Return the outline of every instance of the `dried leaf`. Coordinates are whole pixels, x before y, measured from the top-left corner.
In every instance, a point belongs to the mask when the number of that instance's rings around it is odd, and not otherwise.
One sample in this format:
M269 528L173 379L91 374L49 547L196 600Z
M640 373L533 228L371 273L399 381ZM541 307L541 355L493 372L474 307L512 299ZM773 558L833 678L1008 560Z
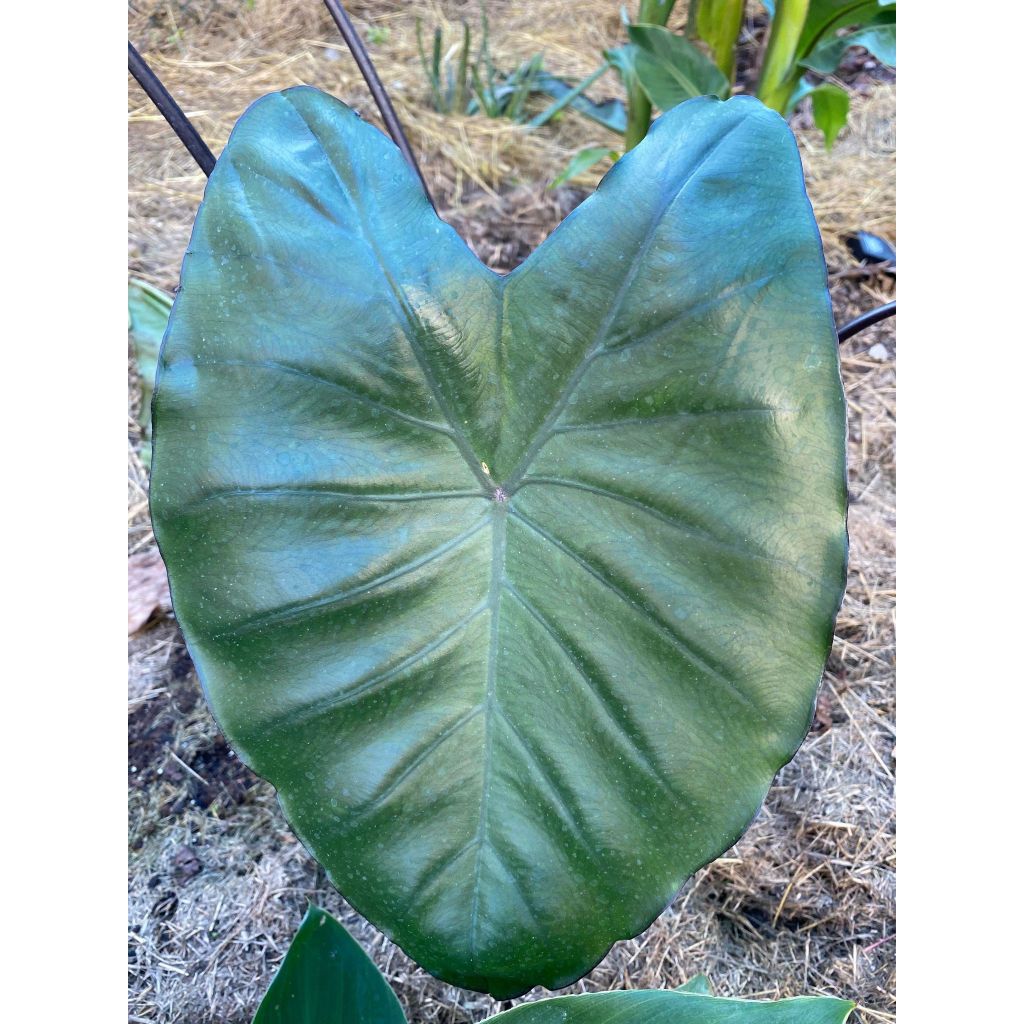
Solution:
M164 614L171 611L171 601L165 566L157 548L151 548L128 557L128 635L138 631L156 614Z

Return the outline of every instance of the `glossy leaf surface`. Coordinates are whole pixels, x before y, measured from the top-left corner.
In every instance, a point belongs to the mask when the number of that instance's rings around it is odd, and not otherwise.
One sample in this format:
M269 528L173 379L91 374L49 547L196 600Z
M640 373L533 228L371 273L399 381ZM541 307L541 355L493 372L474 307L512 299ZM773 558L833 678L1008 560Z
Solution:
M632 990L557 997L519 1006L488 1019L498 1024L843 1024L855 1006L853 1002L825 997L799 997L771 1002L721 998L679 990Z
M319 907L310 906L268 991L260 1006L252 1024L406 1024L406 1017L392 989L369 957L341 924Z
M689 99L706 95L724 98L729 92L729 82L713 61L685 38L659 26L649 25L630 25L627 31L635 48L635 72L640 83L654 105L665 111Z
M825 268L793 138L782 119L751 98L694 101L675 107L523 265L504 279L488 271L433 211L394 145L341 103L305 87L261 99L241 118L212 174L190 244L157 378L152 511L179 619L215 713L242 759L277 787L289 821L344 895L433 974L504 998L537 984L562 987L593 967L612 942L646 928L689 874L733 844L806 732L845 577L844 411Z

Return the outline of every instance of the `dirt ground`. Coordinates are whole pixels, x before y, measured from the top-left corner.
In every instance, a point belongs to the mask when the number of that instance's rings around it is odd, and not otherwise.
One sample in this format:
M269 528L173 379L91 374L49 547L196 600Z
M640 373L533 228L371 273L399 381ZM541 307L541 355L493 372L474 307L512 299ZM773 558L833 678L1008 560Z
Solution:
M895 327L890 320L844 344L841 356L849 406L850 578L811 733L791 764L783 770L753 825L738 845L689 881L667 911L640 937L616 945L600 967L569 991L675 986L696 973L707 973L718 994L765 998L816 992L856 999L861 1023L895 1020L894 869ZM423 972L345 904L289 831L270 786L239 764L210 716L177 627L165 616L129 640L129 1022L248 1024L310 899L339 916L388 976L413 1024L477 1022L498 1009L488 997L448 987ZM575 115L533 134L508 121L439 116L426 107L426 87L415 51L415 18L445 26L448 41L461 18L480 23L477 3L348 3L363 38L374 28L370 50L398 107L441 212L489 266L505 271L520 263L599 179L603 167L573 188L546 188L574 150L615 138ZM217 153L239 113L260 94L302 82L326 89L374 119L368 95L323 7L313 0L140 0L129 7L129 33ZM823 237L838 323L894 297L894 275L864 271L845 250L843 235L864 228L895 243L895 87L893 76L862 61L844 64L843 79L853 93L850 127L829 154L804 113L793 119ZM129 274L172 291L205 180L134 83L129 88ZM552 71L580 77L598 64L602 48L622 40L617 4L601 0L491 2L491 48L499 67L512 67L539 50ZM138 457L138 389L129 359L129 552L153 545L146 500L147 475ZM614 95L615 83L606 76L596 94Z

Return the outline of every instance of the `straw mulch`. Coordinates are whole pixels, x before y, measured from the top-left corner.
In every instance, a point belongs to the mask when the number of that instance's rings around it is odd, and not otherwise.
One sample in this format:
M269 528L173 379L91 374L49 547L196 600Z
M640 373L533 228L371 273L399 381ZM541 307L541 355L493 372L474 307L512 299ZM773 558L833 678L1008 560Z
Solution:
M849 584L810 737L779 777L754 825L734 849L694 877L647 933L616 945L602 964L572 991L673 986L702 971L721 994L770 997L816 992L854 998L862 1022L894 1020L894 703L895 331L891 320L842 346L850 425L851 553ZM489 998L443 985L417 968L389 941L345 906L286 826L271 788L238 763L209 715L176 626L163 620L130 640L129 731L129 1021L248 1024L310 898L340 916L392 982L413 1024L479 1021L497 1009ZM359 29L377 28L371 48L442 211L487 264L505 271L520 262L591 188L602 170L576 188L549 190L546 185L581 145L611 143L599 128L573 115L534 134L507 121L439 116L429 109L415 45L415 17L446 26L448 40L462 17L479 24L476 3L348 3ZM330 91L374 119L369 97L328 18L314 0L231 2L223 0L140 0L130 6L129 33L217 153L243 108L266 92L304 82ZM838 321L894 297L892 276L862 273L841 244L844 233L863 228L895 241L895 86L869 81L854 96L850 129L828 155L798 114L795 123L829 265ZM204 180L135 84L129 90L129 274L173 290ZM605 0L490 2L491 46L497 65L510 68L541 49L551 70L579 77L596 66L602 47L621 41L618 6ZM151 546L144 470L137 459L137 385L129 367L129 551ZM615 81L607 76L594 93L614 94Z

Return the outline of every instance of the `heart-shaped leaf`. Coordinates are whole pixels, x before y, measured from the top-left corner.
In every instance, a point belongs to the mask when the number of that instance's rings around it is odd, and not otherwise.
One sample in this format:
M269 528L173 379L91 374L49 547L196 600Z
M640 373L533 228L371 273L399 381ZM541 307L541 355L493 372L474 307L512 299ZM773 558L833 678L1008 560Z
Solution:
M844 410L824 264L793 138L782 119L751 98L689 101L657 120L646 140L616 163L596 192L512 275L492 274L435 214L394 145L337 100L303 87L263 98L240 119L211 177L189 247L162 357L154 408L153 516L178 616L215 713L243 760L276 786L289 821L347 898L429 970L453 983L507 997L537 984L562 987L593 967L613 941L646 928L687 876L735 842L807 730L845 578Z

